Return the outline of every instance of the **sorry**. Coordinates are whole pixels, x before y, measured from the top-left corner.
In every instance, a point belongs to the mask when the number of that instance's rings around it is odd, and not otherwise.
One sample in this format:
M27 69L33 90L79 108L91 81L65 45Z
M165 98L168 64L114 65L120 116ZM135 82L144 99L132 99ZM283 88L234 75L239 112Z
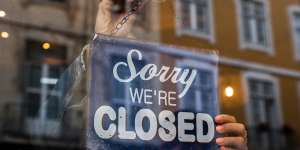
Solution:
M130 82L139 76L142 80L150 80L154 78L158 78L161 83L168 81L170 81L173 83L180 83L184 86L183 91L177 97L182 98L187 92L191 86L197 74L197 70L193 69L192 70L188 69L184 69L176 67L175 66L172 70L171 68L167 66L163 66L159 69L156 64L149 64L145 65L142 69L137 72L135 65L133 62L133 55L135 52L138 56L138 60L142 60L142 54L139 50L133 49L128 53L127 58L127 62L120 62L116 63L113 69L113 74L116 79L120 82ZM130 77L125 79L119 76L118 72L118 68L121 66L126 67L129 69L130 73Z

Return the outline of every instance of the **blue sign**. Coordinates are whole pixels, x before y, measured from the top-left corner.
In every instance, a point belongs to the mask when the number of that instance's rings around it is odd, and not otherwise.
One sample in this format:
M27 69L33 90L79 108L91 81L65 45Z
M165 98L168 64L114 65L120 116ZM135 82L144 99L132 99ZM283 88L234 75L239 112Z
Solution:
M214 118L219 112L217 84L218 68L217 66L218 58L215 54L197 50L191 50L134 41L130 40L113 38L100 35L93 41L92 50L90 80L90 94L87 143L88 149L95 150L178 150L197 149L210 150L218 148L215 142L215 129Z

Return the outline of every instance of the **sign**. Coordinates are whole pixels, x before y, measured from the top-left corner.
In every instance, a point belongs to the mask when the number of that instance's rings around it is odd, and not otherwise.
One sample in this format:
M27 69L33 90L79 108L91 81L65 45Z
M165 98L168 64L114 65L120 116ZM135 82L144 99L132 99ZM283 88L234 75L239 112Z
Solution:
M88 149L95 150L126 150L130 149L161 150L168 149L172 150L201 149L206 150L217 149L215 142L215 130L214 117L218 114L217 81L217 57L214 53L210 53L197 50L191 50L140 42L114 38L103 36L99 36L93 41L91 63L91 67L89 115L87 142Z

